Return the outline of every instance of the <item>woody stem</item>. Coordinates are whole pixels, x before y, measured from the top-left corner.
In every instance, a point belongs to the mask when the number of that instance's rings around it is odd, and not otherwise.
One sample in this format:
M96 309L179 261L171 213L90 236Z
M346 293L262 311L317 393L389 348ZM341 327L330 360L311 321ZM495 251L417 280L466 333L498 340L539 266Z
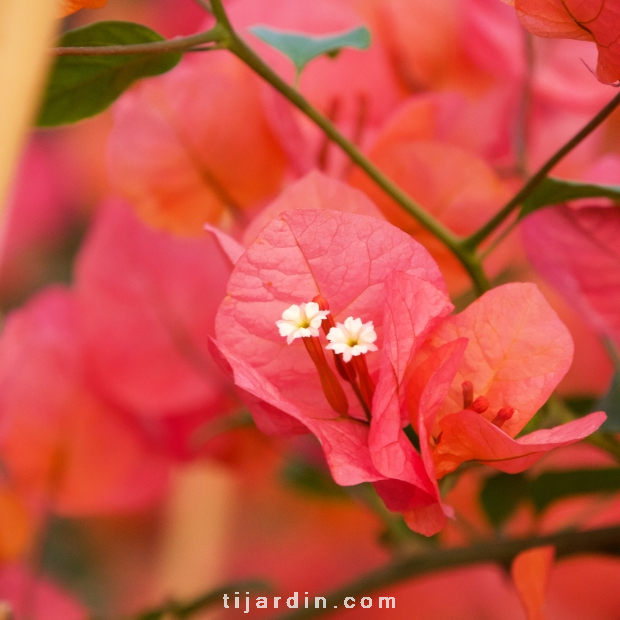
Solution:
M537 171L501 210L477 231L462 241L462 247L473 251L507 219L536 189L554 167L569 153L607 119L620 104L620 92L605 106L578 132L546 161Z
M491 540L465 547L439 549L435 547L430 551L392 562L386 566L370 573L326 595L326 607L300 609L284 616L279 616L279 620L300 620L330 614L336 607L340 608L345 597L353 597L366 596L374 592L419 576L450 568L488 563L496 563L507 567L519 553L528 549L545 545L551 545L555 547L557 559L581 553L599 553L620 556L620 526L585 531L566 531L549 535L524 538Z

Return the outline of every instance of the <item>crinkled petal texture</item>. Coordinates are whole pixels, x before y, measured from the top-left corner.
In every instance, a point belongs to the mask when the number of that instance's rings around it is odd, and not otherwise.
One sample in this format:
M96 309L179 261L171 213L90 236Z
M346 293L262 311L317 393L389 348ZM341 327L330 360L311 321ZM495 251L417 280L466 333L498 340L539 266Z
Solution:
M514 4L521 22L530 32L543 37L556 37L592 41L596 43L599 54L597 68L597 75L600 81L610 84L620 80L620 6L616 0L515 0Z
M438 347L422 364L416 365L413 361L408 367L405 381L406 391L406 404L412 426L417 432L419 437L421 457L426 471L436 490L436 496L439 498L433 451L431 447L433 426L436 413L449 389L462 358L468 342L464 337ZM434 516L438 526L442 526L445 521L445 517L437 512L436 507L432 513L429 509L429 516ZM443 506L443 513L450 515L449 510L447 506ZM410 373L415 367L415 374Z
M443 223L458 234L467 235L475 230L503 204L510 194L506 185L484 161L472 153L453 145L434 141L425 136L419 125L425 126L425 121L418 121L418 110L427 117L431 115L421 106L408 106L380 135L368 153L373 162L420 204ZM379 207L391 223L413 235L427 247L439 265L451 291L461 291L469 287L470 281L462 266L442 244L409 216L398 204L388 197L361 170L354 170L351 176L351 183L365 192ZM505 257L503 261L493 266L496 273L506 262Z
M412 529L430 536L443 528L446 517L440 501L436 480L427 466L431 462L426 435L420 435L421 459L402 429L408 422L405 405L406 396L405 389L408 368L415 351L431 328L453 309L448 297L431 283L416 276L398 271L388 275L385 286L385 311L383 325L383 339L382 356L379 379L373 403L369 445L374 463L378 470L391 480L374 485L390 509L401 511Z
M185 60L168 74L141 82L122 96L114 107L114 125L108 147L108 165L114 189L128 199L144 220L158 227L192 235L200 235L205 222L217 223L226 208L236 212L268 198L278 190L286 164L284 156L264 118L256 81L250 71L231 55L214 52Z
M525 248L529 258L536 268L588 321L598 332L620 344L620 250L618 243L620 232L620 212L617 208L597 207L588 207L573 209L567 206L559 206L542 210L529 216L522 222L521 229Z
M474 396L486 396L490 407L481 415L491 422L502 407L514 407L514 415L502 427L503 432L513 437L521 430L544 403L570 366L573 353L573 342L568 330L534 284L526 283L514 283L492 289L459 314L446 319L432 334L426 346L433 349L459 338L467 338L469 342L458 370L444 401L438 410L433 435L438 435L437 423L446 415L460 411L463 407L462 382L469 381L473 382Z
M598 428L605 419L604 413L595 413L555 429L538 431L517 440L513 439L545 401L566 372L572 359L573 348L571 336L535 285L516 283L492 289L460 314L444 320L431 334L414 363L413 378L409 386L408 399L412 422L419 430L423 428L435 438L436 445L433 452L436 476L441 477L467 460L478 460L506 472L515 473L526 469L548 450L580 440ZM475 397L483 396L488 400L489 408L481 414L464 408L462 384L466 381L472 381ZM499 427L491 423L503 407L513 407L514 414ZM455 345L459 340L468 342L464 351ZM424 404L425 391L432 401ZM455 348L451 352L448 348L451 342Z
M208 352L209 337L213 335L216 310L225 294L225 288L230 269L213 238L206 235L204 239L187 239L151 229L139 221L128 206L120 201L110 201L101 207L94 227L80 253L76 274L76 290L80 307L80 328L92 378L111 400L140 414L159 417L194 411L216 412L223 406L230 383L221 373Z
M64 17L84 8L94 9L104 7L108 0L60 0L60 4L58 17Z
M51 504L57 512L70 515L83 515L137 508L153 501L165 490L168 467L152 448L134 421L103 402L90 389L84 377L81 353L76 331L77 317L75 301L68 291L55 288L41 293L26 306L9 316L0 341L0 458L17 488Z
M381 348L385 342L384 327L392 339L397 332L392 319L384 326L384 308L393 272L401 272L412 279L409 284L418 302L427 291L432 297L404 338L399 352L397 343L392 343L389 355L400 374L390 386L381 384L382 357L379 352L366 355L371 375L380 379L375 399L389 400L387 393L401 381L416 329L422 333L427 323L450 309L439 270L424 248L404 233L383 221L359 215L322 210L299 210L282 213L264 228L236 265L228 285L228 295L221 306L216 319L216 333L222 352L232 367L237 386L265 404L261 407L251 406L260 427L272 431L279 429L289 432L303 425L320 439L336 482L346 484L387 479L393 465L384 463L376 468L368 444L368 425L352 391L345 385L352 418L339 418L330 407L322 392L317 372L302 342L296 340L288 347L274 324L291 304L310 300L319 293L328 300L334 321L342 321L350 316L373 322L378 334L377 345ZM435 490L418 463L415 481L425 494L433 494ZM396 428L397 440L403 423L398 403L389 430ZM297 421L297 425L282 425L288 416ZM419 457L409 448L409 458Z
M244 231L243 241L247 246L254 240L261 229L282 211L303 209L319 209L339 211L374 217L378 219L384 219L382 213L368 197L361 191L352 187L317 170L313 170L297 181L289 185L284 191L251 221Z

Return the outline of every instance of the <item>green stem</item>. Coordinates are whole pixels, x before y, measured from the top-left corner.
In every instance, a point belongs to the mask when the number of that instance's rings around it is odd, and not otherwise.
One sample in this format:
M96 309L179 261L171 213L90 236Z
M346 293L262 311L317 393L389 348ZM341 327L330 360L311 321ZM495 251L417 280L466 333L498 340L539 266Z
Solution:
M481 262L474 249L465 246L462 239L428 213L363 155L356 145L341 134L332 122L315 109L298 91L283 80L235 33L225 11L221 0L212 0L210 8L217 21L216 26L208 31L194 35L150 43L126 45L58 47L52 51L58 56L97 56L157 53L202 51L209 48L199 47L209 43L216 43L218 49L228 49L282 94L309 118L363 170L380 188L424 227L449 248L460 261L470 276L478 292L482 293L491 287L484 272Z
M330 121L313 107L301 94L282 79L255 54L237 35L233 34L228 49L237 56L246 64L273 86L324 131L327 136L335 143L391 197L396 201L428 230L436 236L452 250L459 249L459 238L425 211L367 159L359 150L356 145L343 136Z
M483 292L490 287L479 260L475 254L462 246L461 239L427 212L382 172L360 151L356 145L341 134L332 122L317 110L293 87L286 82L265 63L234 31L228 19L221 0L212 0L213 12L219 24L228 30L229 39L222 44L284 96L310 119L336 144L347 154L349 158L369 176L377 185L425 228L446 245L461 262L471 277L479 292Z
M440 549L396 561L353 582L326 595L326 607L299 609L283 616L278 616L279 620L298 620L316 617L333 612L335 607L341 610L345 597L352 597L356 599L386 587L400 583L411 578L441 570L484 563L497 563L507 567L519 553L528 549L545 545L553 545L556 550L556 558L582 553L599 553L620 555L620 526L595 530L583 531L566 531L556 534L518 539L489 541L464 548Z
M543 164L539 169L501 210L477 231L463 241L463 248L473 251L508 218L513 211L521 205L524 200L530 196L553 168L569 153L607 119L620 104L620 94L618 94L603 108L578 132Z
M79 56L120 55L154 53L182 52L191 50L191 48L213 42L218 43L225 35L225 31L221 26L217 25L210 30L190 36L180 37L168 40L140 44L63 47L54 48L53 51L56 56Z

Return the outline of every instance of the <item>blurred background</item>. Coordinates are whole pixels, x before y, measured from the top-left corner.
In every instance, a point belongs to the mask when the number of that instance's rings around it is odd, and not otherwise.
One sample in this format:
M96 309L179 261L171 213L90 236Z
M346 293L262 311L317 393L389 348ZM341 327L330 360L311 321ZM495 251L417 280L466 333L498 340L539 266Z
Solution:
M439 263L458 308L473 299L466 275L445 250L412 222L302 118L224 51L188 55L172 73L138 82L107 111L71 126L16 132L36 115L37 88L50 58L43 44L59 32L106 19L143 23L167 38L202 31L212 18L193 0L109 0L102 9L83 9L61 21L37 9L41 24L2 8L0 62L32 77L20 96L1 103L7 134L3 172L12 171L2 210L0 257L0 311L5 325L0 345L0 466L0 597L11 601L19 617L46 620L128 616L172 598L186 600L235 580L261 578L279 595L320 596L401 554L435 545L451 546L508 535L555 531L574 524L600 526L619 522L620 498L614 493L565 497L541 510L519 498L519 485L550 470L616 468L614 457L590 444L566 448L543 459L527 476L507 482L510 509L496 518L479 496L497 474L477 467L462 474L447 496L458 518L428 543L383 508L370 487L340 488L332 481L315 438L304 436L284 440L260 434L226 378L209 358L207 340L228 273L222 257L205 244L202 223L209 221L246 243L253 221L281 192L314 171L365 192L389 219L424 243ZM504 203L521 181L606 103L614 93L591 76L597 52L586 42L535 39L521 28L511 8L495 0L327 0L310 5L296 0L231 0L227 5L238 29L259 23L322 34L366 23L374 39L369 52L346 50L335 59L321 58L302 76L299 89L392 178L458 234L472 232ZM576 343L575 363L559 390L561 397L543 412L548 424L564 419L566 402L585 411L611 386L614 364L605 345L619 335L589 319L536 273L516 226L486 263L494 282L537 281L571 331ZM497 619L526 618L507 571L485 565L429 576L393 588L397 609L342 612L341 617ZM617 559L581 556L558 563L551 574L548 598L549 618L620 618L620 563ZM620 115L616 114L558 166L558 176L620 185ZM206 381L173 357L155 368L149 361L171 350L151 309L156 306L177 325L207 369ZM188 154L161 128L164 108L178 130L197 137L197 154L218 179L186 175ZM40 49L25 49L5 34L17 18L26 20ZM284 77L293 78L288 61L253 38L252 43ZM219 606L204 617L234 617L243 612ZM8 70L0 73L5 89L14 79ZM251 613L272 617L272 608Z

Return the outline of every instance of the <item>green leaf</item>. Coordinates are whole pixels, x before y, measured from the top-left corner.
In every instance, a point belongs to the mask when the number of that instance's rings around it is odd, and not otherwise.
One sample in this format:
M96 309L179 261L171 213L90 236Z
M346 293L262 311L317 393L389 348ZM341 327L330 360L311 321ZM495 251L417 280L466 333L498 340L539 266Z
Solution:
M541 512L553 502L564 498L587 494L600 493L613 493L620 490L620 468L605 468L603 469L592 469L546 472L530 482L529 489L530 498L537 511Z
M522 474L509 474L501 473L486 479L481 491L480 500L482 507L493 526L497 528L501 526L513 513L521 502L528 499L528 479Z
M601 432L616 433L620 432L620 371L617 371L614 376L609 391L604 396L599 399L593 409L593 411L604 411L607 415L607 419L600 428Z
M58 56L54 64L48 82L37 122L37 126L53 126L75 122L94 115L104 110L136 80L143 77L158 75L172 69L183 56L179 53L72 56ZM103 21L67 32L59 41L58 45L64 47L124 45L149 43L165 40L159 34L142 25L129 22Z
M512 475L501 473L488 478L483 485L480 496L481 505L493 525L498 528L508 519L522 502L530 502L538 513L542 512L555 501L580 495L609 494L620 492L620 468L603 468L563 471L548 471L533 479L529 479L523 474Z
M371 41L369 30L365 27L360 27L347 31L330 35L316 36L293 32L280 31L266 26L255 26L248 29L255 35L290 58L294 64L298 75L300 74L308 62L323 54L334 57L344 48L368 49Z
M613 186L582 183L574 181L567 181L550 177L546 177L538 186L534 191L523 203L519 217L522 218L537 210L546 206L563 203L572 200L583 198L605 197L620 203L620 186Z

